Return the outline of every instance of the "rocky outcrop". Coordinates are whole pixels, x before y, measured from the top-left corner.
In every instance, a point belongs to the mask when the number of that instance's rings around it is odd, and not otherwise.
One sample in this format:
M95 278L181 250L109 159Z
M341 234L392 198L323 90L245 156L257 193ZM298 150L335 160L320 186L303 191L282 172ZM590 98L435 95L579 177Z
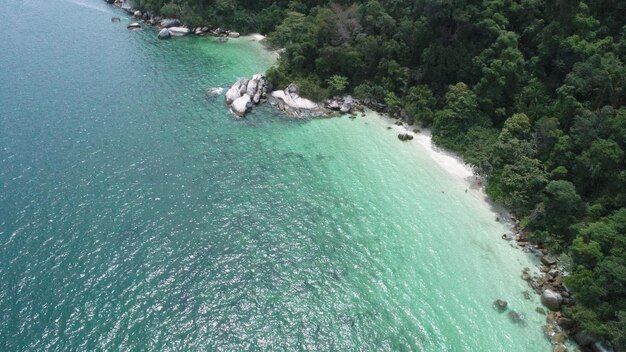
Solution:
M563 300L562 296L558 293L549 289L545 289L547 290L544 290L541 296L541 302L544 306L553 311L559 311Z
M171 38L171 33L169 29L168 28L164 28L160 30L158 34L158 39L164 40L162 39L167 39Z
M263 74L256 74L250 79L241 79L234 83L225 95L225 101L227 105L230 105L232 111L238 116L243 117L247 111L251 109L254 104L258 104L267 97L267 93L269 90L269 83Z
M317 116L322 114L322 108L316 103L308 99L300 97L299 93L299 89L296 84L292 83L286 89L274 91L270 94L273 99L273 104L277 106L281 110L292 116Z

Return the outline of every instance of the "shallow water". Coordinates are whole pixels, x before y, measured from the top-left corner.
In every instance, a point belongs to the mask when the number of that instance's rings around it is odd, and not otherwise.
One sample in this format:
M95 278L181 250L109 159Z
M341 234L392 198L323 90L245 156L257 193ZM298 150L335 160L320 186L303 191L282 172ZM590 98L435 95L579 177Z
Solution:
M442 168L419 143L400 143L386 121L374 115L349 119L292 120L262 106L242 120L232 117L219 97L210 97L205 92L267 69L274 60L259 44L243 38L220 44L207 37L157 41L153 30L127 31L128 17L98 0L4 0L0 5L5 34L0 44L0 270L0 351L72 350L312 350L533 351L550 349L541 334L537 297L525 301L522 292L529 289L519 278L522 268L532 265L531 260L499 238L506 230L475 190L465 194L465 184ZM508 300L511 308L524 314L529 325L518 326L490 306L497 297ZM122 16L122 23L110 23L110 16Z

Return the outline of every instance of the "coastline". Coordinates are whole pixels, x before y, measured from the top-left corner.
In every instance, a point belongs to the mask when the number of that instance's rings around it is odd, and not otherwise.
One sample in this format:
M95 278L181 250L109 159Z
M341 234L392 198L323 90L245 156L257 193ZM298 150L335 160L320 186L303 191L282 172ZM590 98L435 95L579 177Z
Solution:
M449 151L438 147L433 144L431 130L420 128L420 132L413 132L414 126L410 126L404 123L400 126L393 123L398 120L386 114L372 110L366 109L367 115L373 115L388 122L393 130L399 133L409 134L414 137L415 141L439 167L467 188L469 194L485 203L491 210L494 215L494 221L503 222L510 228L511 232L514 231L516 225L512 216L506 208L490 199L485 192L483 186L476 183L476 178L470 166L465 163L461 157ZM261 42L266 39L263 35L257 33L253 33L235 38L230 38L230 40L247 40L253 42ZM269 56L275 60L279 58L280 54L279 50L271 50L264 45L262 46ZM516 247L519 249L525 249L521 247ZM539 266L536 267L538 272Z
M399 120L388 115L366 108L366 116L361 118L378 118L389 124L388 128L399 134L410 134L420 149L438 166L461 185L466 186L466 193L485 205L493 215L493 221L500 223L509 230L501 237L492 241L507 241L511 247L520 252L531 262L532 266L523 269L518 277L519 282L527 282L529 289L536 291L536 297L541 297L541 293L534 285L543 280L542 276L546 274L545 267L560 272L558 265L544 265L543 258L550 255L533 243L523 244L518 243L520 230L519 223L512 214L505 206L494 201L487 195L482 184L483 180L474 175L472 168L458 155L443 148L437 147L432 141L432 134L430 129L404 123L400 125L395 123ZM573 338L558 321L563 317L561 311L551 311L542 304L540 299L540 305L536 311L541 314L540 310L545 310L546 321L540 325L543 329L545 338L555 347L555 351L566 351L577 347ZM525 278L526 273L531 277ZM563 347L567 349L559 349Z

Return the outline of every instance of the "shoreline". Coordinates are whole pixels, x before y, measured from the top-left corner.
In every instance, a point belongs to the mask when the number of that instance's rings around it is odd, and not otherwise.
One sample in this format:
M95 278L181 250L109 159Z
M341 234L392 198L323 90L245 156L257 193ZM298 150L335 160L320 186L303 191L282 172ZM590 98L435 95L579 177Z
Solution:
M477 184L485 180L475 175L471 167L458 155L443 148L437 147L432 141L432 134L430 128L423 128L405 123L401 125L396 124L400 120L383 113L367 108L365 112L367 117L378 118L389 124L388 128L400 134L409 134L430 159L455 180L465 186L468 194L484 204L494 216L494 221L501 223L508 228L508 233L503 234L502 238L494 241L508 241L511 247L523 253L534 266L523 269L520 273L519 280L527 283L529 288L540 298L538 309L545 310L545 323L539 326L543 328L545 339L554 346L555 350L561 346L565 347L564 351L577 347L572 334L558 322L564 317L560 309L556 311L551 311L542 304L541 299L542 294L535 285L546 278L541 275L549 275L545 269L557 270L560 276L561 269L557 265L546 265L543 260L551 255L535 244L530 242L523 244L519 243L519 237L522 232L518 222L513 215L505 206L494 201L486 194L483 183ZM543 290L542 286L538 287ZM418 132L414 132L417 128Z
M505 206L494 201L487 195L483 184L484 180L480 176L476 176L473 171L471 166L464 162L463 158L455 153L435 145L432 141L432 133L430 128L424 128L413 125L409 125L405 123L401 126L394 124L398 119L392 117L385 113L381 113L374 110L367 109L384 120L389 123L394 131L411 135L414 137L414 142L418 143L429 156L432 159L443 169L449 174L463 183L468 191L474 191L472 194L488 205L495 216L499 218L499 222L506 224L510 229L512 233L516 225L515 218L513 215ZM419 129L417 133L412 130Z

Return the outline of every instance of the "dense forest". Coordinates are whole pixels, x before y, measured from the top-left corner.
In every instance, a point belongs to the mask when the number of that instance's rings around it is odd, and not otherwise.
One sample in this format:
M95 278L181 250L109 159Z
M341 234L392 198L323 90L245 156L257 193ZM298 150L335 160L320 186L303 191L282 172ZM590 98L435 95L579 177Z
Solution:
M487 181L487 193L508 207L519 217L530 238L560 255L570 274L565 282L574 293L577 304L565 311L585 329L622 350L626 345L626 77L626 0L394 0L332 1L318 0L136 0L135 5L168 16L177 16L190 25L208 24L243 31L256 31L268 34L271 44L285 49L278 63L267 75L279 87L297 81L303 95L319 100L335 94L347 93L385 106L389 112L432 128L434 142L462 155Z

